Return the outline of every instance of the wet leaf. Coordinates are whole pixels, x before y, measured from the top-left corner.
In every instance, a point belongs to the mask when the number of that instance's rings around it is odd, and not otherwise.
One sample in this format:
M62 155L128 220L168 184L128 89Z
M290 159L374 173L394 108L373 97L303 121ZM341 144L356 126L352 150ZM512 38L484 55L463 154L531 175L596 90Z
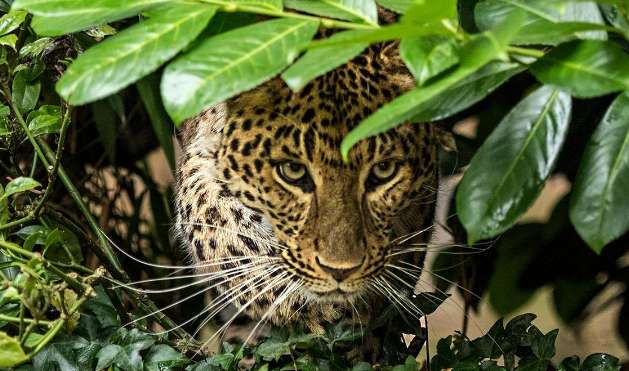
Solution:
M79 105L95 101L111 94L131 84L156 69L163 63L174 56L191 42L205 27L215 12L216 8L201 4L180 4L158 9L158 14L122 31L101 43L89 49L74 61L56 85L56 91L73 105Z
M629 193L625 190L629 189L629 93L623 93L616 98L597 127L585 150L575 181L571 198L570 219L580 235L595 252L600 252L605 245L620 236L629 229L629 220L626 207L629 203Z
M456 201L459 218L467 231L470 243L498 235L513 225L528 208L536 198L553 168L567 132L571 111L571 99L569 95L551 87L541 87L521 101L501 122L483 144L473 158L457 190Z
M276 75L296 58L299 52L314 35L318 27L316 22L291 19L278 19L258 23L233 30L208 38L194 49L178 58L166 67L162 80L161 93L167 111L177 124L209 107L245 90L252 88ZM233 45L224 49L223 45Z
M611 42L604 41L585 40L566 43L559 46L530 66L531 71L537 79L544 83L562 88L574 96L582 98L590 98L618 91L629 89L629 64L625 62L629 56L622 48Z
M40 183L33 179L28 177L19 177L14 179L7 184L4 189L4 195L0 196L0 200L4 198L7 198L12 195L25 192L42 186Z

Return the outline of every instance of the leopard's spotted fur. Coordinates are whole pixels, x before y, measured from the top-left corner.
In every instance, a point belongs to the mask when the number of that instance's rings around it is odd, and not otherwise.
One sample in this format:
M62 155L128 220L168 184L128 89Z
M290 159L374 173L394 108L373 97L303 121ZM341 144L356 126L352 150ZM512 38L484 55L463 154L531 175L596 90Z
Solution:
M338 320L348 304L366 303L371 308L383 300L366 287L368 282L383 274L394 238L431 226L434 209L434 197L425 197L437 188L437 142L433 126L406 124L361 142L351 150L349 163L343 163L339 150L341 139L364 118L386 102L414 86L413 80L400 59L396 45L388 44L371 47L347 64L311 82L295 94L279 78L210 109L185 124L182 132L183 154L178 168L177 219L178 230L196 265L231 257L247 257L247 259L200 268L205 271L218 271L262 262L249 257L270 257L277 266L271 275L253 273L232 279L218 286L219 292L227 293L237 307L252 302L244 312L257 319L263 316L288 284L302 282L302 289L290 295L268 318L276 325L298 320L319 331L321 322ZM313 182L306 186L292 186L279 179L275 166L285 159L305 164ZM378 185L372 184L367 180L374 165L392 158L400 167L391 181ZM284 283L264 293L265 284L280 276L290 277ZM347 277L339 283L333 272L322 265L339 269ZM419 263L421 257L416 254L401 254L398 258Z

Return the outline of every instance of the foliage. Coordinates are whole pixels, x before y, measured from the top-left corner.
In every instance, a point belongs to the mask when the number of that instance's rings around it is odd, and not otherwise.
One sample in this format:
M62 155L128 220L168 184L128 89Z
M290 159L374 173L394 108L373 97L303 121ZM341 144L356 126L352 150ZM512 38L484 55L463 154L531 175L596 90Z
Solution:
M629 345L629 268L622 258L629 250L629 109L629 2L625 0L440 0L310 0L136 0L0 0L0 149L0 368L27 362L23 369L233 369L240 360L267 369L344 369L354 362L341 352L344 330L332 327L325 336L279 330L253 348L226 344L218 355L201 361L194 355L199 345L180 324L204 304L201 297L153 316L158 309L189 295L184 289L152 298L115 285L168 274L163 265L183 266L187 263L164 226L171 223L172 188L156 184L145 155L161 146L172 171L176 160L171 135L175 126L204 109L279 75L294 91L354 57L371 44L400 39L400 54L418 85L364 119L345 139L340 149L345 157L356 142L407 121L423 124L439 121L450 130L464 117L478 117L477 133L471 137L454 132L458 153L443 153L442 169L445 174L464 174L453 199L449 229L459 246L443 248L432 269L438 293L456 284L466 300L466 311L477 307L482 295L488 296L493 308L503 315L516 311L539 287L552 286L555 308L565 322L574 325L599 309L594 300L609 286L620 284L621 291L604 304L621 303L617 329ZM545 370L554 352L555 332L543 334L530 323L534 317L522 315L503 327L500 321L481 339L468 340L463 333L439 341L439 352L432 360L432 368ZM420 327L387 318L384 351L393 370L414 370L421 342L400 348L400 332L423 336ZM560 174L572 183L572 191L556 206L548 223L516 224L540 193L548 179ZM556 367L561 370L618 370L617 359L596 354L585 359L567 358ZM376 4L403 14L396 23L379 25ZM128 249L128 253L153 265L143 264L115 251L114 242ZM320 27L339 30L329 38L314 37ZM159 289L173 289L174 281L159 281ZM371 365L359 362L353 369L369 369ZM169 330L168 336L154 336L159 329ZM137 328L120 327L132 321ZM184 286L195 282L181 278Z

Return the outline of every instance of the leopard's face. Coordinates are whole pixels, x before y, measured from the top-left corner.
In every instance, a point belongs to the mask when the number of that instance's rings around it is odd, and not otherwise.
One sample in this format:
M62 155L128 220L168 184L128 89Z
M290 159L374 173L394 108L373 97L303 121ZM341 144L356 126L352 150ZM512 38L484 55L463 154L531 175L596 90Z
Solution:
M358 296L372 295L369 285L386 271L386 264L397 259L418 262L417 254L393 254L396 241L432 223L437 176L435 135L430 125L403 125L360 142L351 150L348 162L343 162L339 149L342 138L363 119L382 105L413 86L413 81L396 55L386 48L372 47L346 65L310 83L299 92L293 93L278 78L208 111L202 116L188 123L185 129L185 156L180 166L178 198L180 230L188 241L197 263L227 256L244 257L262 255L274 258L273 275L285 275L288 284L299 282L299 293L285 300L294 309L306 301L311 305L347 302ZM249 313L263 313L282 292L276 289L253 300ZM234 269L238 263L222 264L222 270ZM242 306L248 301L236 299ZM243 282L245 275L234 282Z

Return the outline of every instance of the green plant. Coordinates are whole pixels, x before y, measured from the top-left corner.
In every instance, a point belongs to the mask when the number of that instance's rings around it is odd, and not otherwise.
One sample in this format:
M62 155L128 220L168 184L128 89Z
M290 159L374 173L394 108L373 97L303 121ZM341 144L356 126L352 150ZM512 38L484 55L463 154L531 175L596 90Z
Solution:
M132 248L132 255L153 263L185 264L164 228L172 217L169 200L173 190L155 183L145 154L160 145L172 170L175 162L171 136L174 126L205 108L255 86L278 74L294 90L359 54L369 44L400 39L400 54L418 82L417 87L377 110L346 137L340 149L345 156L357 141L407 121L423 124L440 120L449 129L461 118L475 115L480 121L475 138L455 134L459 155L443 154L444 172L464 173L453 203L450 231L464 247L451 247L434 262L433 271L451 267L436 278L436 288L445 291L455 282L466 298L466 311L477 306L480 298L468 293L488 294L492 305L501 315L515 311L540 287L551 284L558 314L571 325L599 308L590 305L605 288L619 283L623 290L606 303L622 302L617 329L629 344L629 268L623 258L629 247L629 66L626 62L629 46L629 3L625 0L447 0L436 2L416 0L313 1L279 0L160 0L124 1L0 0L0 87L4 101L0 106L0 317L0 368L31 360L36 369L55 368L77 351L82 356L69 363L76 369L96 367L102 360L126 353L129 363L111 366L126 369L234 367L233 359L254 355L259 367L347 367L348 362L329 347L337 338L278 333L254 348L225 347L220 355L195 365L171 347L194 352L198 345L184 328L176 326L196 305L156 313L168 300L110 286L110 280L123 283L167 274L161 267L142 265L116 252L111 241ZM482 340L469 341L461 334L453 345L445 338L433 364L458 369L498 369L492 361L502 355L507 369L515 368L514 355L520 357L519 370L547 368L555 333L543 335L523 319L516 348L505 346L516 330L494 326ZM515 224L540 193L545 181L555 174L564 174L573 184L571 193L556 207L548 223ZM580 365L572 359L561 362L558 369L618 369L612 358L593 356ZM376 4L403 14L397 23L378 26ZM312 40L319 27L339 29L331 38ZM135 321L142 331L121 329L120 324L158 313L154 318ZM170 331L170 336L148 337L154 323ZM107 189L108 176L118 180L114 190ZM142 213L142 203L150 203L150 217ZM502 236L494 245L487 241Z

